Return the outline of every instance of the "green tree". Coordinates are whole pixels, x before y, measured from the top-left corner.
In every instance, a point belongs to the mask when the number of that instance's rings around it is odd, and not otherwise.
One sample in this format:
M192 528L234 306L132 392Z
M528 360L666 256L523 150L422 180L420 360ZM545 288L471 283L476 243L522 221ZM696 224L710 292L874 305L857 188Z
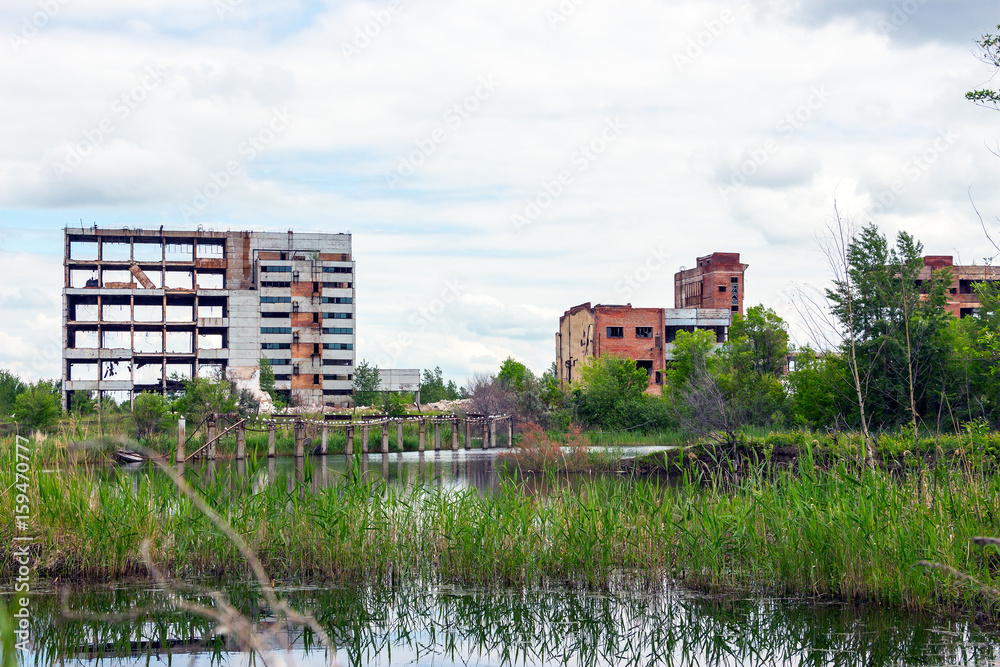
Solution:
M156 435L161 429L170 413L168 402L164 396L155 392L142 392L133 399L131 412L136 431L136 439L148 439Z
M353 378L353 384L355 403L358 406L369 406L378 404L380 401L380 373L378 367L364 360L355 367Z
M975 42L979 48L979 56L982 61L992 68L994 76L1000 69L1000 34L985 33ZM991 106L1000 110L1000 91L989 89L977 89L966 93L966 98L974 103L985 106ZM996 28L1000 32L1000 24Z
M788 335L785 322L773 311L760 304L748 309L745 317L738 315L734 316L728 339L721 347L717 379L722 393L728 401L735 404L734 415L745 415L746 422L761 425L785 421L790 414L787 393L781 380L786 368Z
M96 401L89 391L74 391L70 403L70 411L80 415L88 415L93 414L96 410Z
M174 403L175 409L185 417L188 423L195 427L201 424L209 414L227 414L237 412L239 407L238 397L228 381L197 377L184 380L183 389Z
M18 395L15 401L14 416L16 421L32 429L44 429L49 427L57 420L61 413L59 394L53 391L53 387L58 385L58 382L39 381Z
M678 390L685 386L695 375L697 371L703 369L712 375L716 374L719 358L714 354L717 343L716 335L712 332L705 330L696 330L692 332L678 331L671 352L671 364L666 373L667 384L674 390Z
M523 392L530 379L534 377L531 371L524 364L517 361L509 356L503 363L497 375L498 380L505 383L512 389L518 392Z
M581 381L574 391L577 414L583 422L611 429L619 429L660 426L666 417L665 404L658 399L645 393L649 385L649 377L646 370L637 366L634 360L610 355L604 355L592 360L581 368Z
M449 394L443 378L443 372L439 366L432 371L424 369L420 388L421 402L427 404L449 399Z
M6 369L0 369L0 416L5 417L12 415L17 397L27 389L28 385L21 381L17 375Z
M273 404L276 409L282 409L287 406L284 397L275 387L275 374L270 359L263 357L259 361L260 375L259 383L261 390L269 395Z

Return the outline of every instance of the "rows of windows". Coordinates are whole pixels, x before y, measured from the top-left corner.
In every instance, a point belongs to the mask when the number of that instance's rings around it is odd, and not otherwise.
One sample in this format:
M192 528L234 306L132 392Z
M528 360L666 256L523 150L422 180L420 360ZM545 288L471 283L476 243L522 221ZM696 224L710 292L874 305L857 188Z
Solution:
M290 273L293 269L289 266L281 266L261 265L261 272L276 273Z
M285 287L289 287L290 281L291 280L287 280L283 282L273 281L260 281L260 287L276 287L280 288Z
M353 350L353 344L347 343L323 343L323 349L332 350Z
M351 366L353 362L349 359L324 359L321 365L328 366Z
M261 318L268 318L272 319L277 318L282 318L286 319L290 318L290 313L286 311L284 312L263 312L260 314Z
M325 273L344 273L348 274L352 273L351 267L332 267L326 266L321 269Z
M284 350L290 349L290 343L261 343L261 349Z
M635 327L635 338L647 339L653 337L653 327L647 326ZM606 338L624 338L624 327L618 327L608 326L606 329Z
M349 381L353 380L353 375L351 374L342 375L330 374L324 374L322 379L329 381Z
M291 327L261 327L261 334L289 334L292 332Z
M287 365L291 363L291 359L269 359L269 361L272 366Z
M323 319L353 319L352 313L346 312L323 312Z
M331 328L323 328L322 331L323 334L331 334L335 335L344 334L348 335L353 334L353 328L347 327L333 327Z
M322 303L343 304L350 304L353 302L353 298L349 297L322 297Z
M260 296L260 303L291 303L291 296Z

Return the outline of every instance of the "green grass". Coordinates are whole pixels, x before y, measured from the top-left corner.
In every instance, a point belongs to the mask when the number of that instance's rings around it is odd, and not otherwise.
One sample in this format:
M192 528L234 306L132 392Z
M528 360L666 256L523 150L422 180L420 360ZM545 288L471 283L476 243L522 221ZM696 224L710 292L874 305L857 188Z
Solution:
M401 577L485 586L539 584L552 580L599 588L626 577L656 586L672 580L707 589L733 588L894 604L907 609L952 611L971 607L997 617L997 606L976 587L918 567L918 560L935 561L966 572L989 586L998 586L995 553L969 544L976 535L1000 535L1000 476L960 467L928 467L918 476L899 478L883 472L859 472L843 461L822 470L806 455L795 470L724 477L691 470L673 485L647 479L586 481L538 498L526 486L507 481L497 492L481 496L475 489L455 492L432 486L387 486L352 474L338 484L315 491L259 483L257 459L245 477L201 482L200 492L253 548L274 577L363 582ZM99 580L144 573L137 547L147 537L154 541L156 560L179 575L245 576L249 570L234 546L163 474L120 474L110 484L83 466L58 473L32 473L29 494L38 535L36 572L42 577ZM0 454L0 511L12 518L17 497L10 449ZM8 551L0 552L0 575L9 577L16 565ZM10 544L15 526L0 522L0 540Z

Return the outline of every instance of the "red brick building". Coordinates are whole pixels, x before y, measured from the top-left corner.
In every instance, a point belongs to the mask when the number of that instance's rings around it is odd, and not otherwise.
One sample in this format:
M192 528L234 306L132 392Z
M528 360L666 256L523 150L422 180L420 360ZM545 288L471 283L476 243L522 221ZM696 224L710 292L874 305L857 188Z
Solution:
M924 266L917 280L918 288L922 282L931 280L931 272L946 268L952 272L952 283L949 289L949 300L945 308L955 317L965 317L973 314L975 310L981 307L979 300L975 293L973 285L978 282L1000 282L1000 267L953 265L953 256L933 255L923 257Z
M697 259L697 264L695 268L683 270L675 274L675 308L724 309L743 315L744 273L749 265L740 263L740 253L717 252Z

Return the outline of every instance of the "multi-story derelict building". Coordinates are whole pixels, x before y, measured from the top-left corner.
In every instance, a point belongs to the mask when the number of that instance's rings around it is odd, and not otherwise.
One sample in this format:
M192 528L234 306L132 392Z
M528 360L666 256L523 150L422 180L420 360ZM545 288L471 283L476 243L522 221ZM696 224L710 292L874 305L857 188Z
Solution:
M262 357L271 360L277 387L296 405L345 405L351 403L355 342L354 267L350 234L186 231L92 228L65 229L63 312L63 398L68 404L74 392L82 391L126 401L143 391L164 391L179 387L184 377L221 375L245 381L253 379Z

